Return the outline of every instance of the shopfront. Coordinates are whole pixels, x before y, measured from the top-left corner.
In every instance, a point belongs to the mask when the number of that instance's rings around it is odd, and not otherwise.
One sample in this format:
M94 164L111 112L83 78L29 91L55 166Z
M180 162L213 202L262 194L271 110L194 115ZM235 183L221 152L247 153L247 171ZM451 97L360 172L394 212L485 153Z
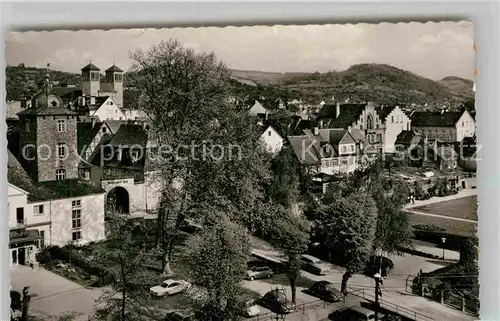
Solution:
M11 229L9 234L10 234L9 248L10 254L10 267L15 267L21 265L31 266L36 263L35 253L36 247L36 242L41 238L39 234L38 230L27 230L23 228L19 229Z

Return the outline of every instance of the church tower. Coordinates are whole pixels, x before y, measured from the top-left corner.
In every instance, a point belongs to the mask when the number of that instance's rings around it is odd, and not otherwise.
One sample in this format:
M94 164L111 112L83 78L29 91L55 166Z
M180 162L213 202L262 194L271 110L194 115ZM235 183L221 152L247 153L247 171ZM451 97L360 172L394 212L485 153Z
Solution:
M119 108L123 108L123 70L122 70L114 64L106 70L106 82L109 87L109 90L112 94L112 98L113 100Z
M81 69L83 78L82 93L87 96L95 97L99 95L100 87L100 69L96 66L90 63Z

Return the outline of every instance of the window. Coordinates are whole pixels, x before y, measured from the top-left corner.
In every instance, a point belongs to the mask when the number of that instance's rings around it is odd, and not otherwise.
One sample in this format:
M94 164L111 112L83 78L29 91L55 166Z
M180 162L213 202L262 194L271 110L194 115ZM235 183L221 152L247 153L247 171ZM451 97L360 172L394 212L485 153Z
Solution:
M355 146L351 145L349 147L349 152L354 152L354 147Z
M342 158L342 162L341 160L342 164L341 162L342 165L347 165L348 163L348 159L346 158Z
M72 229L81 229L81 209L73 209L72 212Z
M394 116L391 116L391 123L394 123Z
M75 208L81 208L81 200L73 200L72 202L72 206L73 210Z
M338 164L338 159L336 158L334 159L332 159L332 166L337 166Z
M363 130L363 124L360 124L360 129Z
M380 125L378 122L376 125L376 129L379 129Z
M57 154L59 158L64 158L66 155L66 147L65 143L58 143L57 146Z
M75 242L81 240L82 236L81 238L81 231L73 231L72 236L72 240Z
M271 131L268 131L268 136L271 136Z
M57 101L52 101L51 104L52 107L57 107L58 103L57 105Z
M24 212L24 208L22 207L16 209L16 220L18 224L25 224Z
M65 179L66 171L65 169L59 169L57 170L56 171L56 180L63 180Z
M100 80L100 76L99 72L92 71L90 74L90 80L93 81L98 81Z
M102 133L106 133L107 132L107 128L106 127L102 127Z
M45 231L39 231L39 234L40 238L41 239L37 240L36 244L39 249L45 248L44 247L45 235Z
M58 132L65 132L66 129L66 125L65 120L58 120L57 122L57 126Z
M341 150L343 153L346 152L346 146L342 146L341 149Z
M325 167L329 167L329 163L328 160L322 160L322 166Z
M42 204L40 205L34 205L33 208L33 214L36 215L43 215L44 213L44 205Z
M119 73L115 73L117 74L114 74L114 81L117 82L121 82L123 78L122 75L123 77L123 75Z

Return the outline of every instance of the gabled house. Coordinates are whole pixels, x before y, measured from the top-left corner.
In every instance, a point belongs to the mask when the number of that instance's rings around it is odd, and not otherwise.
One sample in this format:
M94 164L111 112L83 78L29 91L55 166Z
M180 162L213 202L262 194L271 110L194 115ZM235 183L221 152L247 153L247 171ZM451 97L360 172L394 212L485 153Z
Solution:
M475 133L475 121L468 111L458 112L454 112L443 110L439 112L414 112L410 115L412 128L424 135L430 140L438 140L444 142L460 142L465 137L473 137Z
M358 165L358 160L359 144L349 131L340 129L320 129L316 127L312 130L304 130L304 135L287 137L299 161L299 163L306 167L307 171L312 174L325 173L323 174L332 175L340 173L350 173L355 171Z
M455 170L458 164L458 155L452 146L440 146L436 148L435 147L434 152L436 157L440 168L442 170Z
M269 112L259 101L255 100L255 102L253 106L249 109L249 114L252 116L257 116L261 114L266 114Z
M397 136L395 143L395 151L398 152L404 152L416 146L421 143L423 143L423 136L414 130L405 130L400 132Z
M271 126L266 126L268 127L262 127L264 130L259 139L260 140L267 151L272 154L276 154L280 152L283 147L284 143L284 140L282 136Z

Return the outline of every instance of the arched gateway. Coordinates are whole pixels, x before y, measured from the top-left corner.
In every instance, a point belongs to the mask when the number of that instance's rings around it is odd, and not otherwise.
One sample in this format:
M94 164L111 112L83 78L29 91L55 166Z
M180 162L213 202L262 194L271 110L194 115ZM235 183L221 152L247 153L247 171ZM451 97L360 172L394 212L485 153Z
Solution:
M106 206L111 207L119 213L128 214L130 213L130 200L128 191L122 187L118 186L111 189L108 193L106 199Z

